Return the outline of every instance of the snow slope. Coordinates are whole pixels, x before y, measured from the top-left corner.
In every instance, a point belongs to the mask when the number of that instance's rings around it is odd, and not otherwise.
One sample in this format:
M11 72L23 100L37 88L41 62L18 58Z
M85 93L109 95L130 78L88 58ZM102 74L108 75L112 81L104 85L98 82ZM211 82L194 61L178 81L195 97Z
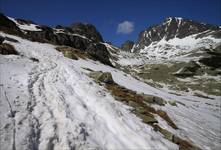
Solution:
M19 149L35 148L44 149L50 148L59 149L72 149L70 148L83 149L96 148L105 149L178 149L178 146L164 139L161 134L156 132L149 126L142 123L140 119L130 113L129 107L118 102L104 89L93 82L93 80L87 77L85 68L89 68L93 70L110 71L115 82L129 89L139 92L159 96L168 100L176 100L185 104L184 106L178 104L178 107L167 105L162 109L168 112L180 129L173 133L191 140L203 149L219 149L221 137L220 114L221 110L220 97L213 97L214 100L207 99L186 95L177 96L169 93L167 89L157 89L137 80L121 71L91 60L71 60L63 57L63 55L55 50L55 46L48 44L43 44L35 42L31 42L11 35L6 36L17 39L21 43L15 43L9 42L24 56L5 56L1 55L0 60L1 77L0 82L1 87L0 116L1 122L0 126L1 132L1 141L0 146L6 149L10 146ZM33 62L29 59L33 57L39 59L39 62ZM161 120L158 121L167 128L170 128ZM1 33L4 36L7 34Z
M11 55L5 56L1 55L0 60L1 77L0 82L1 88L0 115L1 123L0 122L1 135L0 147L3 149L52 149L58 150L65 149L130 149L177 149L178 146L166 140L158 133L154 132L152 128L142 123L135 115L131 114L128 107L114 100L114 98L101 87L96 84L82 72L84 64L80 65L75 61L64 58L63 55L55 50L55 46L47 44L43 44L32 42L13 36L7 35L7 36L17 39L20 43L15 43L7 42L15 46L22 56L15 56ZM37 58L40 62L32 62L29 58ZM88 62L92 65L96 66L96 62ZM6 36L2 32L1 35Z
M194 34L181 39L176 37L167 41L164 37L161 41L152 42L149 46L146 46L142 49L139 50L139 53L144 54L148 59L155 60L165 59L170 60L178 60L184 56L185 54L189 53L194 50L200 48L204 47L206 48L210 48L219 43L221 43L221 39L215 38L210 35L211 36L206 36L202 38L198 38L196 37L200 34ZM201 34L205 32L200 33ZM209 31L204 31L207 32Z
M12 21L22 30L35 31L40 31L42 30L36 27L39 25L33 24L21 24L13 18L9 17L8 18Z

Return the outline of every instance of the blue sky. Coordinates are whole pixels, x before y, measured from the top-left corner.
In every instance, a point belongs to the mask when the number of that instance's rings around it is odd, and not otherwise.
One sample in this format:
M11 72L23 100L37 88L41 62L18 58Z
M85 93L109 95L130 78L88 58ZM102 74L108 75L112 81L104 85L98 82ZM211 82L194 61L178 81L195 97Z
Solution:
M68 25L75 22L81 22L94 24L105 40L111 42L116 45L119 45L126 40L137 40L139 32L151 25L160 23L167 17L172 16L176 16L213 24L221 25L221 0L0 0L0 11L9 16L17 18L21 18L33 20L37 23L51 26L59 24L64 25Z

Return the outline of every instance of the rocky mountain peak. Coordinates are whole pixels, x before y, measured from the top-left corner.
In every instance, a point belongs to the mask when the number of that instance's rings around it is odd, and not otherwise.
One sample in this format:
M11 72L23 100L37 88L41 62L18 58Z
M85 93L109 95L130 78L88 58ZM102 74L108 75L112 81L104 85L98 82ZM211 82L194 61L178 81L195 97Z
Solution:
M156 42L161 40L164 39L167 41L174 38L180 38L180 39L191 35L201 33L205 31L214 31L213 35L211 36L221 37L221 31L219 27L218 26L202 23L195 21L178 17L168 17L160 24L153 26L150 27L140 33L139 36L138 42L136 45L135 50L144 48L145 46L149 46L152 42Z
M133 47L135 43L133 42L134 41L129 40L125 41L121 46L121 49L125 51L130 52Z
M103 42L102 36L100 34L97 30L94 25L90 24L79 23L75 23L70 26L70 27L73 33L79 34L85 36L90 39L97 42Z

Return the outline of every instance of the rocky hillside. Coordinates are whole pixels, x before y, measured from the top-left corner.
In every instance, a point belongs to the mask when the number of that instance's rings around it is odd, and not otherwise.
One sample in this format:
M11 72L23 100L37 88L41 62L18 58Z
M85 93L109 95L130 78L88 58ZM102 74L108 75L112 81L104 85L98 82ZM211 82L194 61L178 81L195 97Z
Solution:
M158 25L150 27L139 34L138 42L131 46L130 42L124 43L122 48L126 47L126 51L113 48L111 53L114 58L112 60L116 65L119 68L141 80L156 87L165 89L176 90L176 93L185 92L204 97L211 97L214 95L221 95L221 65L219 60L221 60L221 30L218 26L200 23L198 22L180 18L172 18L170 17ZM128 54L128 49L132 48L129 52L133 52Z
M70 46L85 52L89 54L95 59L100 61L105 64L112 65L109 60L109 54L105 46L102 44L103 40L100 34L93 25L89 24L76 23L68 27L58 26L55 27L57 28L53 28L43 25L38 25L31 21L29 21L22 19L17 19L9 18L5 16L2 14L0 14L0 19L1 23L0 26L0 30L4 31L5 32L20 36L33 41L43 42L50 43L58 45L63 45Z

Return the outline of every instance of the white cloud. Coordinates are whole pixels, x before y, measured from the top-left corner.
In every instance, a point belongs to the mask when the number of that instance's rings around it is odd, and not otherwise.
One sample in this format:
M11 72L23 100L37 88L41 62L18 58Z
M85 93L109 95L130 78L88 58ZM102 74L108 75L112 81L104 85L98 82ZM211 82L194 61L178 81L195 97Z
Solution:
M126 34L127 34L131 33L134 29L134 23L129 21L126 21L122 22L118 24L117 33Z

